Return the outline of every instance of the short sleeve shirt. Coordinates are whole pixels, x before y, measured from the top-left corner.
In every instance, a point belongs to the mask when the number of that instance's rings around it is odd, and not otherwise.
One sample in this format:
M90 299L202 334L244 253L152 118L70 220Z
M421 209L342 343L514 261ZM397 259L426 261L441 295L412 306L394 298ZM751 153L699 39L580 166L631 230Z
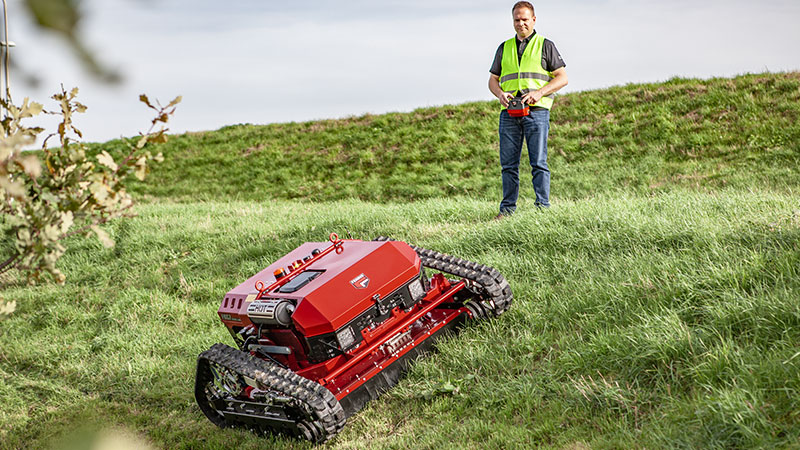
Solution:
M554 43L548 39L545 38L542 53L542 66L546 71L551 72L566 66ZM501 67L505 42L502 42L499 46L496 52L494 60L490 69L490 73L500 77L502 71ZM535 30L529 37L521 42L517 36L516 41L518 53L518 60L520 60L528 43L535 36L536 32Z

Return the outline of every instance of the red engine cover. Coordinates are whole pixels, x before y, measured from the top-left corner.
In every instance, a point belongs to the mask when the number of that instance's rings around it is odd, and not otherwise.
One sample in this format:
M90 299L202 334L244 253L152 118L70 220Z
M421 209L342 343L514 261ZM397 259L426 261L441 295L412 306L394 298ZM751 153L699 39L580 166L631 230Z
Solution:
M344 240L341 252L330 252L309 265L304 271L320 271L319 275L292 293L273 292L267 293L270 298L294 299L297 303L292 319L297 329L307 337L336 331L374 304L374 295L385 297L420 273L421 267L419 255L404 242L388 241L352 241ZM311 255L315 249L323 250L330 246L330 242L310 242L302 245L227 293L218 313L227 326L240 326L248 324L247 308L258 292L255 285L258 280L269 286L276 281L274 274L276 269L289 267L295 262Z

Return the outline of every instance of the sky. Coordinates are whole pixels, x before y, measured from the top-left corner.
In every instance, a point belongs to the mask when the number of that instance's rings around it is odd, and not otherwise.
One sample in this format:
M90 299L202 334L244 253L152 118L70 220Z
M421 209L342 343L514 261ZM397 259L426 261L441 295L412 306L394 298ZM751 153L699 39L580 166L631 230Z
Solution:
M498 44L514 35L510 11L513 1L475 0L302 1L244 0L229 2L206 0L82 0L81 36L99 59L123 75L123 81L115 85L103 84L86 72L65 42L34 27L19 0L9 0L9 39L16 44L10 54L15 63L39 78L38 86L26 84L21 73L11 73L11 94L16 103L27 96L53 111L57 104L48 98L61 88L78 87L87 111L74 120L88 142L134 135L148 127L151 114L137 99L142 92L165 103L180 94L184 98L170 124L171 132L211 130L238 123L263 124L410 111L416 108L494 99L487 87L488 71ZM631 83L663 81L675 77L706 78L769 71L800 70L800 26L800 1L686 0L563 0L534 2L537 20L535 29L555 43L567 65L569 84L562 92L575 92ZM41 118L29 123L53 128L54 118Z

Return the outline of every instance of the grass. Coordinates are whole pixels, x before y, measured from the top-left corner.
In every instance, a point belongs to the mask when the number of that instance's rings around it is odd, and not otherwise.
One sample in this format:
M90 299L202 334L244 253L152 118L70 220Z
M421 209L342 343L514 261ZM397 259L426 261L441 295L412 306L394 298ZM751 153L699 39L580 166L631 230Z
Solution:
M20 309L3 324L0 357L0 418L3 448L41 447L72 433L77 424L104 423L133 430L160 448L306 448L307 444L275 437L260 438L243 431L215 429L201 414L192 401L194 356L215 342L230 340L215 314L220 298L230 288L303 241L324 240L328 232L348 229L360 239L386 234L495 266L508 277L516 293L514 308L498 320L474 323L440 345L440 352L419 361L400 385L353 418L330 448L522 448L532 444L554 447L722 447L791 446L800 439L800 355L800 273L800 206L795 196L762 191L743 193L725 189L712 195L688 192L642 197L625 195L564 202L544 213L527 204L508 221L490 222L495 203L466 198L378 204L353 200L329 203L237 202L144 205L138 217L110 228L118 246L106 251L93 241L78 241L62 263L69 280L64 287L9 285L3 295L19 300Z
M27 286L10 273L1 278L3 299L17 301L18 311L0 324L0 449L87 446L97 428L119 429L159 448L312 448L307 442L215 428L195 407L192 390L196 355L214 343L231 341L215 313L225 292L304 241L324 241L331 231L366 239L386 235L497 267L510 281L516 298L513 307L498 320L469 323L459 334L441 342L438 353L420 359L397 387L367 407L325 448L697 448L797 447L800 437L800 179L800 74L793 72L627 86L560 96L552 117L550 166L553 173L553 209L536 211L529 179L523 179L520 208L512 218L492 222L500 195L494 104L482 102L392 114L303 123L231 126L220 130L175 136L164 150L166 161L154 167L149 182L132 187L141 201L138 218L113 223L108 230L118 245L108 250L92 239L73 239L60 265L68 283ZM117 148L118 141L91 147Z
M132 189L141 195L184 201L224 198L261 201L272 198L323 201L357 198L367 201L405 201L456 195L493 199L498 198L497 102L479 102L419 109L411 113L396 113L311 122L263 125L241 124L214 131L176 135L163 149L167 161L154 167L149 181ZM800 72L756 74L708 80L676 79L657 84L636 84L559 96L552 113L549 164L553 174L553 195L563 199L579 199L603 194L632 193L646 195L680 189L691 189L703 192L729 186L742 189L758 186L786 192L800 186ZM101 145L113 152L119 142Z

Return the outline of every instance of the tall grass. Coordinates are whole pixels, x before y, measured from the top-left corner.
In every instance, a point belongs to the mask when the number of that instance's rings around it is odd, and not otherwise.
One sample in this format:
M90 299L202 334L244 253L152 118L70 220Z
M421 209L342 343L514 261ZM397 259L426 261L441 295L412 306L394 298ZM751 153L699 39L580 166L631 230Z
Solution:
M328 448L525 448L531 445L551 447L792 447L800 440L800 247L800 203L795 195L765 190L724 189L709 195L685 189L649 196L618 194L562 201L546 212L523 202L517 214L503 221L486 221L495 212L495 202L466 197L377 204L353 200L334 202L210 202L142 205L139 218L115 224L110 231L118 245L109 251L92 241L76 241L61 264L69 282L64 286L24 286L11 280L3 295L18 300L18 311L0 325L0 448L44 447L86 423L122 425L162 448L306 448L307 444L270 436L262 438L241 430L218 430L197 410L192 397L194 357L213 343L230 341L215 312L226 291L304 241L324 241L331 231L367 239L383 234L494 266L507 276L516 294L513 308L497 320L469 323L459 334L441 342L438 353L419 360L399 386L358 414Z
M405 201L456 195L495 199L500 197L497 127L498 102L477 102L396 113L311 122L265 125L241 124L217 130L176 136L163 148L167 161L154 167L149 181L133 188L138 194L184 201L225 198L260 201L273 198L323 201L354 198L370 201ZM549 164L553 175L553 196L560 199L577 199L620 193L652 194L687 188L703 192L729 186L747 190L755 186L796 193L800 182L800 72L746 75L730 79L676 79L657 84L636 84L559 96L551 116ZM523 169L523 195L530 195L530 174ZM114 142L102 148L116 148Z

